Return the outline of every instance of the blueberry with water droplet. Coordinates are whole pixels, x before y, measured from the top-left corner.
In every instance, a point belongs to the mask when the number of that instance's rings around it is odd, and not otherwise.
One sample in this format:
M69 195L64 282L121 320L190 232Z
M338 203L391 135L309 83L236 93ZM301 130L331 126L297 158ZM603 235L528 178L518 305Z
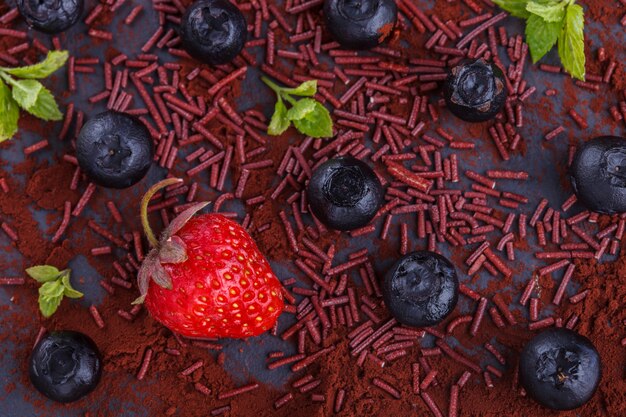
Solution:
M226 64L233 60L241 51L245 43L247 32L247 26L244 16L238 8L227 0L199 0L192 4L186 11L181 19L180 32L183 47L191 56L205 63L212 65Z
M397 6L394 0L326 0L324 6L324 13L326 21L326 26L336 40L342 47L352 49L369 49L379 45L389 38L396 25L397 15Z
M93 182L104 187L121 189L130 187L142 179L148 171L154 158L154 145L148 129L137 119L133 116L112 111L107 111L97 115L88 121L82 128L77 139L76 154L80 168L89 178Z
M464 121L473 122L483 122L494 118L506 103L507 91L504 75L498 66L481 59L465 60L455 67L451 69L444 85L443 92L446 103L451 112Z
M102 359L97 347L91 339L82 333L71 331L49 333L36 345L30 357L29 364L29 377L35 388L47 397L55 401L66 403L75 401L92 392L100 381L102 370Z
M611 136L602 136L591 140L579 147L570 168L570 178L575 192L579 201L589 209L595 212L610 214L626 212L626 138Z
M592 398L599 384L601 377L601 363L599 355L596 349L589 339L565 328L551 328L540 333L528 342L521 353L519 367L521 384L529 395L541 405L556 410L569 410L580 407Z
M419 327L431 326L440 322L452 312L457 304L459 283L456 271L452 263L441 255L428 251L418 251L406 255L396 262L386 274L382 289L385 304L397 321L408 326Z
M384 196L383 188L374 171L365 163L353 157L345 157L330 160L320 165L313 173L307 189L307 197L313 214L324 224L336 230L344 231L357 229L368 224L380 209Z
M49 34L57 34L66 30L75 24L78 20L83 12L84 0L17 0L16 4L19 11L28 24L30 26L39 31Z

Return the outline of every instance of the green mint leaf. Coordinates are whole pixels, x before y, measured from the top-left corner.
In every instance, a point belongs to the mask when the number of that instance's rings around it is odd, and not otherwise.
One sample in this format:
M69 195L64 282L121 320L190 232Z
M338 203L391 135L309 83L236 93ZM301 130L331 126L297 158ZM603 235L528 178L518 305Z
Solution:
M566 71L579 80L585 80L584 29L584 11L581 6L574 4L570 4L566 10L563 28L558 38L558 50L561 61Z
M313 99L309 98L303 98L295 103L289 110L287 113L287 118L291 121L300 120L304 118L309 114L315 110L317 101Z
M533 63L537 62L551 50L556 43L562 28L562 22L546 22L540 17L533 14L527 19L525 32L526 34L526 42L528 43Z
M19 108L13 97L12 99L11 91L5 83L0 79L0 143L6 140L11 139L18 130Z
M47 77L62 67L67 60L69 55L67 51L50 51L47 56L42 62L29 66L14 68L0 68L0 70L12 75L20 78L37 79L41 79Z
M274 113L269 124L267 133L271 135L276 136L280 135L288 129L290 125L290 122L287 116L287 109L285 105L279 96L275 106Z
M562 22L565 14L565 10L566 2L558 2L540 3L535 1L531 1L526 5L526 10L534 15L541 17L545 22Z
M33 106L25 110L39 118L46 121L58 121L62 119L63 115L59 109L54 97L50 91L43 86L39 91L37 98Z
M84 295L72 287L70 280L71 270L69 269L59 271L56 267L47 265L40 265L26 269L27 274L42 284L38 290L39 296L38 301L40 310L43 316L47 318L54 314L61 302L64 296L71 298L79 298Z
M525 19L529 17L530 13L526 9L529 0L493 0L494 3L504 10L510 13L512 16Z
M302 119L296 120L293 121L294 125L301 133L314 138L325 138L332 137L333 133L332 125L332 120L328 111L321 103L315 101L315 106L313 110L305 115Z
M61 120L63 116L59 109L51 92L44 87L38 80L26 79L24 80L11 80L12 90L13 97L20 107L35 116L46 121L56 121Z
M263 76L261 80L273 90L277 95L277 100L274 113L268 127L268 134L273 135L280 135L289 128L291 122L293 122L297 129L302 133L315 138L326 137L332 136L332 120L328 111L322 104L313 99L304 99L297 101L290 95L301 96L313 96L317 90L317 80L310 80L303 83L299 86L295 88L284 88L276 84L268 78ZM288 111L283 101L283 99L288 101L293 107Z
M43 283L39 289L40 296L44 296L52 298L54 297L58 297L62 296L64 291L64 287L59 280L54 280L56 281L51 281Z
M43 86L39 81L27 79L25 80L14 80L11 82L12 88L12 95L15 100L22 109L27 110L33 106L37 100L37 98Z
M39 307L42 314L45 318L49 318L55 313L59 306L62 300L63 296L51 297L40 295L38 302L39 302Z
M304 82L295 88L283 88L282 91L287 94L299 96L305 96L309 97L315 95L317 91L317 80L309 80Z
M61 273L56 267L47 265L40 265L38 266L34 266L26 269L26 273L32 278L38 282L43 283L56 280Z
M64 290L64 291L63 295L69 298L76 299L81 298L85 295L84 294L72 288L67 288L67 286Z
M69 298L74 298L74 299L83 297L84 294L74 289L71 284L70 279L70 273L68 269L68 272L62 276L62 277L61 281L64 288L63 295L68 297Z

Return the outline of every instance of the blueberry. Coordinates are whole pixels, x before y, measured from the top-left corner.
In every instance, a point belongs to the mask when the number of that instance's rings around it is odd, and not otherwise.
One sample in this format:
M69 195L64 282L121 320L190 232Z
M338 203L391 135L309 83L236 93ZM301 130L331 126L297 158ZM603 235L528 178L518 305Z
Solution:
M334 38L342 47L352 49L370 49L384 42L391 34L396 24L397 16L397 7L394 0L325 0L324 11L326 22L326 26Z
M541 405L556 410L570 410L581 406L590 400L597 388L601 378L601 364L599 354L589 339L565 328L552 328L542 332L529 341L522 351L519 366L521 383L528 394Z
M95 184L110 188L127 188L141 180L150 168L154 155L154 148L152 139L148 130L139 120L132 116L111 111L107 111L97 115L86 123L81 129L77 142L77 157L80 167Z
M17 6L20 13L29 25L39 31L49 34L57 34L66 30L75 24L78 20L83 12L84 0L17 0Z
M368 165L361 161L352 157L344 157L330 160L320 165L313 173L307 189L307 196L313 214L322 222L331 228L342 231L353 230L367 225L375 215L381 206L384 194L382 185L373 171Z
M483 122L494 118L502 108L506 100L507 92L504 75L498 66L481 59L463 61L457 66L451 69L445 82L443 91L447 106L451 112L461 119L468 122Z
M29 361L29 378L37 390L47 397L55 401L66 403L76 401L93 391L99 382L102 371L102 359L97 347L91 339L82 333L70 331L48 333L35 347Z
M245 43L247 32L247 25L244 17L240 10L228 0L198 0L187 9L182 18L180 28L182 43L185 50L192 56L200 61L212 65L226 64L233 60L241 51Z
M431 326L440 322L454 310L458 299L458 292L459 284L455 268L449 260L442 256L430 251L418 251L406 255L396 262L385 276L382 290L385 304L397 321L408 326L419 327Z
M579 201L589 209L595 212L611 214L626 212L626 138L611 136L602 136L591 140L579 147L570 168L570 176L573 187Z

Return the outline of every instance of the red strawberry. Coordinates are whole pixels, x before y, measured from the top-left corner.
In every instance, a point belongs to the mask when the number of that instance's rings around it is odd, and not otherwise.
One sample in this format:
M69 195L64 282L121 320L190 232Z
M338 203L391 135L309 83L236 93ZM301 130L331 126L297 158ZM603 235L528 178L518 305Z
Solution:
M184 336L204 338L226 337L243 338L258 335L273 327L284 306L281 285L254 241L241 226L219 214L194 215L209 203L199 203L186 210L173 220L157 242L147 222L147 205L151 198L159 189L182 181L177 179L168 179L157 184L148 191L142 202L142 223L153 248L143 262L138 278L141 296L136 302L144 302L153 317L171 330Z

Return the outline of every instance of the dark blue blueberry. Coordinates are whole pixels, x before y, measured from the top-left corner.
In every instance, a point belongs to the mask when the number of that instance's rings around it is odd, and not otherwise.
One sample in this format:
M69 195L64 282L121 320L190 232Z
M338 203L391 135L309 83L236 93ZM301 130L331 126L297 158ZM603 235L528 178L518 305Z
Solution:
M408 254L395 263L391 269L386 274L383 285L383 296L387 307L399 323L414 327L426 327L439 323L453 311L457 303L459 284L455 268L449 260L442 256L430 251L419 251Z
M481 59L463 61L457 66L451 69L444 85L444 96L447 106L451 112L464 121L473 122L483 122L494 118L503 107L507 96L507 90L504 75L500 68Z
M183 15L180 26L180 33L183 47L191 56L202 62L212 65L226 64L233 60L241 51L245 43L247 34L247 26L244 16L238 8L227 0L199 0L192 4Z
M104 187L120 189L130 187L142 179L150 168L154 155L154 148L152 139L148 130L139 120L132 116L111 111L106 111L95 116L86 123L81 130L77 142L77 157L80 167L93 182Z
M93 391L99 382L102 371L102 359L97 347L91 339L82 333L71 331L49 333L36 345L31 355L29 363L29 376L34 386L44 395L52 400L64 403L76 401Z
M573 187L579 201L592 211L600 213L612 214L626 212L626 138L611 136L603 136L591 140L579 147L570 169L570 176Z
M521 354L519 366L520 374L520 382L528 394L541 405L556 410L570 410L581 406L591 399L597 388L601 378L601 364L599 354L589 339L565 328L551 328L542 332L534 337L524 348Z
M370 49L384 42L392 33L395 27L397 18L397 7L394 0L326 0L324 7L326 26L336 40L342 47L350 49Z
M66 30L75 24L83 13L84 0L17 0L17 6L20 13L29 25L39 31L50 34L57 34Z
M368 165L361 161L352 157L344 157L330 160L320 165L313 173L307 189L307 196L313 214L323 223L333 229L344 231L356 229L367 225L375 215L381 206L384 194L382 186L376 175Z

